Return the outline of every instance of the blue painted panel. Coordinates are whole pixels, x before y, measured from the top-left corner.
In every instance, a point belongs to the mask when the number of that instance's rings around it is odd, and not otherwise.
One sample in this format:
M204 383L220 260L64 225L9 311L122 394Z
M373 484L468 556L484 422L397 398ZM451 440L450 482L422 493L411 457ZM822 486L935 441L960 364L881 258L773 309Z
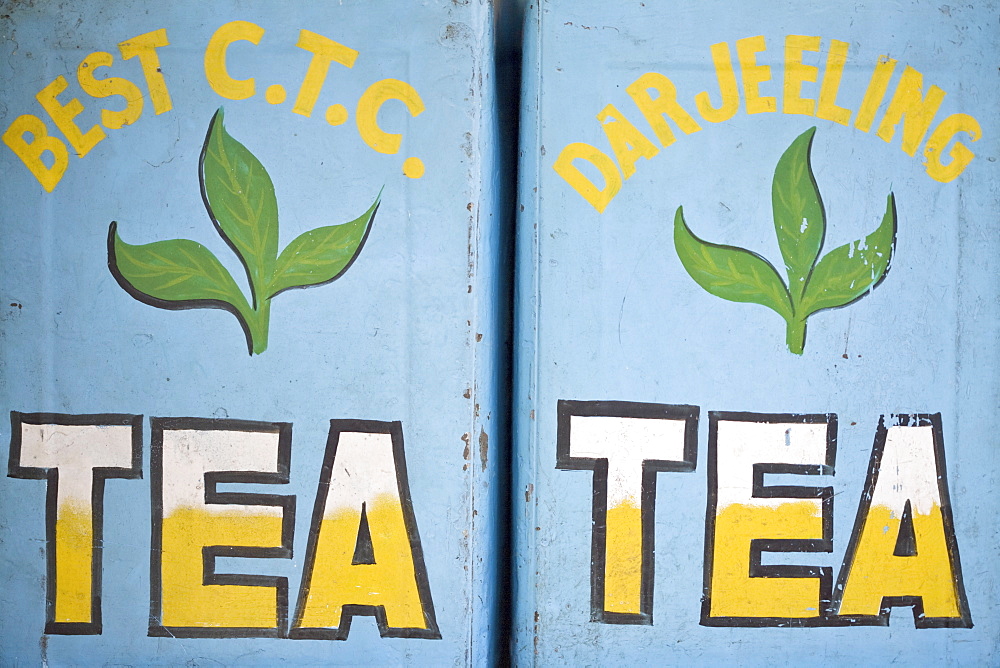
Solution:
M499 193L492 88L491 6L488 2L378 3L134 3L5 3L3 17L2 183L0 406L12 416L0 439L10 444L8 472L0 480L0 536L5 574L0 609L0 656L9 664L84 665L127 664L312 665L485 664L495 660L497 520ZM177 517L199 509L209 514L184 525Z
M960 7L935 3L878 3L844 8L828 3L608 3L537 2L526 20L518 236L515 413L515 655L519 665L779 665L806 660L831 665L980 665L995 660L1000 629L996 475L1000 301L995 228L997 200L997 10L993 4Z

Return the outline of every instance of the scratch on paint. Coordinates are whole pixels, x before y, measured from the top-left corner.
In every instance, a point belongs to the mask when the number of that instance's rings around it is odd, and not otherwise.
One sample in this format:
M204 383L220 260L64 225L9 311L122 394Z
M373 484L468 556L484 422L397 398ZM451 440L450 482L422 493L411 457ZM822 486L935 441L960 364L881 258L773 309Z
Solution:
M485 432L485 430L481 428L481 432L479 438L479 451L482 471L485 472L487 467L488 453L488 436Z

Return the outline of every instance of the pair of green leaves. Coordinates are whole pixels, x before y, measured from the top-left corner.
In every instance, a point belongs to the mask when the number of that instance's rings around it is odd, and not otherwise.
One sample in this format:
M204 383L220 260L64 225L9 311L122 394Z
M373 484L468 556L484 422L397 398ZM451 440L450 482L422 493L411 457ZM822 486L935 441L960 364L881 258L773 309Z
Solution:
M683 207L677 207L674 223L674 237L677 253L688 274L709 293L731 301L761 304L777 312L786 322L786 342L791 353L802 354L805 342L806 318L821 310L846 306L873 290L885 278L895 244L896 216L894 194L889 193L882 222L876 230L864 238L836 248L820 258L826 230L825 210L811 169L810 155L815 126L796 138L778 161L772 184L772 206L775 229L788 281L784 281L770 262L750 250L706 242L692 233L683 216Z
M228 271L208 248L192 240L176 239L131 246L120 239L115 222L111 222L108 241L109 267L121 286L136 299L155 306L172 309L221 308L234 313L243 328L250 354L263 352L267 346L271 299L287 289L317 286L338 279L354 261L364 245L380 201L381 193L363 215L345 224L320 227L301 234L278 253L278 221L277 202L271 178L258 159L225 130L221 107L212 119L198 164L203 200L217 231L238 256L248 277L251 294L249 301Z

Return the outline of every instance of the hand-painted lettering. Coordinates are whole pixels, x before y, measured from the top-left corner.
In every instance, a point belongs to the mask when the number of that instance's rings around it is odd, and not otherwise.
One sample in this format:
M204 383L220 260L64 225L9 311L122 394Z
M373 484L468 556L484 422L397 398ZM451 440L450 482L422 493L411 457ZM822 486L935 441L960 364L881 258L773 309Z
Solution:
M290 638L323 638L347 640L353 616L374 615L382 637L440 638L409 492L400 424L368 421L333 420L315 506L297 613Z
M836 454L837 416L710 412L705 560L701 625L715 627L807 627L887 624L891 606L912 606L916 628L972 627L948 496L940 415L895 416L888 428L884 417L880 421L857 520L835 588L831 567L805 563L769 565L767 553L832 553L834 544L833 486L793 484L799 476L833 476ZM559 401L556 469L594 470L591 594L591 621L618 624L652 624L653 532L657 471L693 471L695 464L698 407L603 401Z
M940 414L931 415L895 416L887 423L884 416L879 423L866 482L854 529L839 578L835 606L840 620L859 625L888 625L890 607L911 606L916 628L947 627L972 628L972 623L963 581L948 492Z
M625 402L593 402L559 401L558 418L557 469L593 471L593 511L591 597L591 621L625 624L653 624L653 570L656 482L658 471L693 471L696 463L698 408Z
M3 135L3 141L23 162L47 192L51 192L60 181L68 166L68 151L64 142L49 133L47 125L35 115L25 114L18 117L8 126ZM48 153L49 159L42 159ZM30 141L25 137L30 136Z
M311 116L312 110L318 99L327 75L331 63L336 62L348 68L352 68L358 55L357 51L316 33L306 30L302 30L296 46L313 54L312 58L298 94L294 105L293 112L307 117Z
M353 616L373 615L383 637L440 639L407 478L401 423L333 419L309 537L296 619L288 633L289 593L286 577L221 572L219 558L292 558L296 496L230 491L235 484L287 485L290 471L291 424L224 419L151 418L151 465L150 636L177 638L276 637L347 639ZM8 477L47 480L48 601L45 634L100 634L105 479L142 477L142 416L129 415L66 415L13 413Z
M177 419L152 419L151 467L152 471L151 610L150 635L176 637L279 637L284 634L288 601L286 577L217 574L215 560L219 557L291 558L295 497L216 491L218 483L288 483L291 427L288 423L254 423L231 420Z
M836 418L829 415L774 415L711 413L709 432L708 510L706 514L705 593L702 612L702 624L714 626L792 626L817 625L825 611L821 603L831 598L832 570L808 565L762 566L762 552L832 552L833 519L832 515L833 489L829 487L767 485L767 476L775 474L832 475L835 454Z
M101 122L104 127L110 129L118 129L136 122L142 113L144 102L143 94L137 86L129 80L118 77L96 78L95 69L103 67L110 67L113 63L113 56L106 52L95 52L86 57L77 68L77 77L81 88L90 96L98 99L116 96L123 98L126 104L125 108L118 111L107 109L101 111Z
M215 92L226 99L243 100L252 97L255 93L255 79L252 77L244 79L235 79L230 75L226 62L228 48L236 41L247 41L257 46L266 31L258 25L247 21L233 21L218 28L207 45L204 57L204 65L206 80Z
M74 95L65 76L57 76L36 94L36 100L63 138L56 135L41 115L23 114L15 118L2 133L3 142L21 161L46 192L52 192L64 176L69 164L70 149L81 159L106 138L105 129L116 130L136 123L142 115L147 97L156 116L172 110L173 104L159 49L172 45L165 29L157 29L118 43L122 61L136 60L146 87L145 93L133 80L119 76L96 77L96 69L113 67L114 57L106 51L96 51L83 58L77 66L77 80L82 91L94 99L123 98L124 109L102 108L101 123L85 128L78 119L86 109L86 103ZM206 44L203 61L205 79L211 89L224 99L241 101L253 98L258 94L256 77L231 73L228 61L231 46L241 41L258 46L264 37L266 28L246 20L234 20L220 26ZM359 136L374 151L391 155L400 152L402 133L388 132L379 125L378 114L386 101L402 101L412 118L426 110L421 96L413 86L399 79L387 78L372 83L358 99L355 114ZM310 30L302 29L294 46L312 54L291 109L296 114L311 118L315 105L319 102L332 62L351 70L359 56L359 51ZM324 116L328 126L343 126L349 118L348 107L339 102L327 105ZM265 88L264 97L269 105L282 105L288 98L285 83L272 83ZM410 156L402 162L402 172L409 178L420 179L426 167L420 157Z
M839 101L844 70L848 60L849 42L834 39L824 40L821 36L786 35L784 46L780 109L782 113L811 116L847 127L854 115L853 127L868 134L875 125L875 135L888 143L893 140L897 126L902 126L901 150L912 157L923 144L926 174L942 184L956 179L976 155L955 137L964 132L970 142L978 141L982 133L978 121L968 114L953 113L934 123L947 93L935 84L925 87L923 74L907 65L889 95L897 60L882 55L874 62L865 92L853 108ZM559 154L552 168L600 214L619 192L622 180L634 174L638 157L652 158L659 152L647 136L615 104L607 104L597 117L614 157L598 147L585 142L570 142ZM721 123L734 117L742 102L747 115L778 112L778 97L764 94L769 84L773 87L772 66L761 62L769 47L764 36L760 35L735 40L736 58L742 85L738 85L729 42L712 44L709 49L721 103L715 107L708 91L702 91L689 98L698 114L709 123ZM690 106L667 75L657 72L646 72L626 87L626 91L664 149L678 141L670 121L686 135L701 130L701 126L688 110ZM602 187L575 164L579 159L590 163L604 180ZM947 163L942 162L942 153L952 141ZM818 96L805 92L807 86L814 91L818 83ZM820 66L820 56L825 50L826 58Z
M104 509L104 481L109 478L141 478L141 415L70 415L12 412L9 477L47 480L46 528L47 542L47 614L45 634L100 634L102 630L101 600Z
M420 95L409 83L396 79L386 79L373 83L362 95L357 103L356 121L359 134L369 147L381 153L394 154L399 151L402 141L402 134L386 132L378 124L378 114L383 104L392 99L402 101L412 117L416 117L424 111L425 107ZM413 178L420 178L424 172L424 166L419 157L409 157L404 161L403 168L404 175Z
M137 57L141 66L150 99L153 105L154 113L159 115L172 109L172 102L161 67L157 49L169 45L166 29L159 29L136 37L118 44L119 49L124 60Z

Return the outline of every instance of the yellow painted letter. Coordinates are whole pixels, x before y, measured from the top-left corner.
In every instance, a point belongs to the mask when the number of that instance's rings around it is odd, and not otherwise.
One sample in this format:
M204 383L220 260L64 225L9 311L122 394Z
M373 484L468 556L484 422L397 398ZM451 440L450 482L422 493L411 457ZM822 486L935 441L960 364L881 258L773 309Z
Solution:
M352 67L358 55L357 51L316 33L302 29L296 46L310 52L313 56L294 105L292 112L309 117L318 98L328 72L330 63L335 61L348 68Z
M233 21L223 25L214 33L207 46L204 58L204 66L207 81L216 93L225 98L235 100L247 99L255 95L255 79L251 77L244 80L233 79L229 74L226 64L227 50L230 44L236 41L249 41L256 46L266 31L258 25L245 21Z
M594 402L560 401L558 407L557 468L593 470L593 502L591 620L596 622L652 625L653 605L653 538L657 471L692 471L696 456L697 407L623 402Z
M656 155L660 150L634 126L617 108L609 103L597 116L615 154L616 159L625 179L630 178L635 172L635 163L640 157L648 159Z
M125 415L82 415L26 414L14 412L12 416L11 465L10 476L18 478L48 479L49 488L46 509L48 574L48 615L44 633L67 634L100 634L102 630L100 589L103 549L103 505L105 480L109 478L141 478L141 416Z
M671 80L662 74L651 72L641 76L631 84L626 89L651 126L664 147L675 142L674 135L664 117L669 116L685 134L690 134L701 129L691 115L678 104L676 88ZM655 99L649 92L656 91Z
M695 96L696 105L701 116L709 122L717 123L725 121L733 117L739 108L739 95L735 73L728 43L723 42L711 45L711 53L719 86L721 98L721 105L717 108L713 107L708 92L702 92Z
M26 114L16 118L3 134L3 141L23 162L47 192L51 192L61 179L68 165L68 150L64 143L58 138L48 134L46 124L36 116ZM41 156L47 152L52 155L51 167L44 162ZM24 138L29 133L32 137L30 142Z
M878 61L873 71L869 84L855 120L855 128L865 132L869 131L875 115L887 90L888 85L896 65L897 61L884 55L879 57Z
M115 77L100 79L94 78L96 68L112 66L113 56L105 52L96 52L87 56L79 65L77 75L81 88L88 94L96 98L104 98L117 95L123 98L126 103L125 109L118 111L105 109L101 111L102 125L109 129L117 129L133 123L140 117L143 107L143 95L139 88L129 80Z
M394 154L399 151L402 140L402 134L383 132L378 123L378 113L384 103L391 99L402 100L412 117L416 117L424 111L424 104L420 96L414 88L406 82L395 79L385 79L374 83L362 94L358 102L356 116L357 127L361 137L369 147L383 154Z
M293 497L216 491L217 484L243 482L283 484L288 482L291 424L267 423L186 418L152 418L152 462L154 517L151 568L154 577L149 635L171 637L282 637L287 617L287 580L282 577L217 573L216 560L220 557L290 558L292 542Z
M828 475L833 474L835 417L826 415L767 415L712 413L709 434L710 481L708 523L705 576L707 596L702 607L702 625L728 626L751 622L758 626L821 625L825 610L822 601L830 600L833 573L830 568L801 565L763 565L762 554L769 552L832 552L832 488L767 485L767 474Z
M911 67L906 67L900 79L895 92L876 134L886 142L890 142L894 135L896 125L903 121L902 149L909 155L913 156L926 134L945 96L945 91L932 84L926 96L922 95L922 74Z
M622 186L622 177L613 159L592 145L581 142L574 142L564 148L553 165L556 172L577 192L601 214ZM601 175L604 181L603 188L598 188L573 162L578 159L583 160L591 164Z
M941 160L943 150L959 132L966 132L973 143L981 138L981 129L977 120L966 114L952 114L941 121L932 133L925 146L925 165L927 173L935 180L945 183L954 180L968 165L976 155L962 143L955 141L947 155L952 159L945 165Z
M76 97L65 104L59 103L57 96L65 90L68 84L64 76L59 76L37 94L36 99L64 135L79 157L83 157L95 146L107 136L99 126L95 125L83 133L74 120L83 110L83 106Z
M374 615L382 637L440 638L435 618L407 482L400 424L351 420L333 420L313 517L296 619L290 637L347 639L353 615Z
M815 100L811 98L802 98L801 93L801 87L804 82L817 82L818 70L816 66L807 65L802 62L802 51L818 52L820 45L820 36L810 36L787 35L785 41L785 57L783 103L783 113L788 114L814 115L815 105Z
M119 49L124 60L128 60L133 57L138 56L156 116L172 109L172 103L161 68L157 48L170 45L164 28L132 38L119 44Z
M912 605L915 627L971 627L972 623L961 575L956 537L949 507L940 414L894 417L896 424L885 428L885 418L880 420L861 504L839 581L839 615L858 623L881 625L888 624L889 607Z
M816 117L838 123L845 126L850 122L851 110L836 105L836 99L848 53L849 43L836 40L831 40L819 97L818 105L816 111Z
M737 55L741 68L746 108L748 114L771 112L776 111L776 98L768 96L761 96L759 92L759 85L771 80L770 66L756 64L756 55L766 50L765 38L761 35L737 40L736 45Z

